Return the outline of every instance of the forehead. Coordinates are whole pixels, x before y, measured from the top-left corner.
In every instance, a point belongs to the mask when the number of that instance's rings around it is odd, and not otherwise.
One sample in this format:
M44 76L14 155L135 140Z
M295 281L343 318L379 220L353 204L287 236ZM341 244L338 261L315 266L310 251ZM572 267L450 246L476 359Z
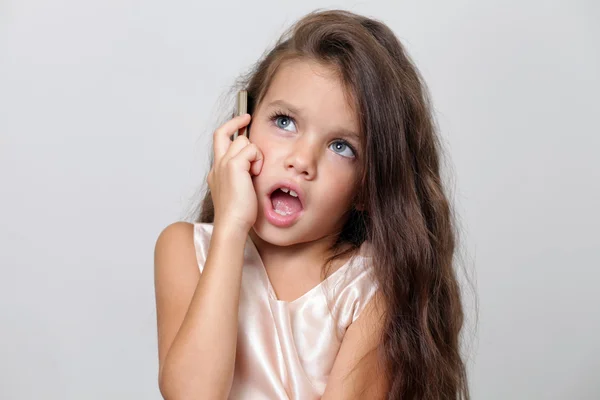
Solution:
M301 110L303 116L319 123L329 121L340 128L357 131L358 123L356 113L349 94L334 70L316 62L305 60L291 60L283 63L278 69L274 76L262 102L265 107L274 101L283 100Z

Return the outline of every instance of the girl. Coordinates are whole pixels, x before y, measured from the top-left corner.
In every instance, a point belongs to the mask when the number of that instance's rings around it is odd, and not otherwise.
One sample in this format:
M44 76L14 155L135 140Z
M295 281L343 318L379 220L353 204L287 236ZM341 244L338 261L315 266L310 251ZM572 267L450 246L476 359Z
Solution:
M239 399L468 399L465 367L459 352L459 334L463 320L460 292L453 266L455 235L450 205L440 179L440 147L423 81L396 37L385 24L344 10L312 12L292 26L241 84L248 91L249 113L229 120L214 132L211 168L207 177L208 189L195 224L178 222L166 227L157 240L155 251L155 281L158 325L159 386L164 398ZM237 129L246 129L249 135L230 140Z

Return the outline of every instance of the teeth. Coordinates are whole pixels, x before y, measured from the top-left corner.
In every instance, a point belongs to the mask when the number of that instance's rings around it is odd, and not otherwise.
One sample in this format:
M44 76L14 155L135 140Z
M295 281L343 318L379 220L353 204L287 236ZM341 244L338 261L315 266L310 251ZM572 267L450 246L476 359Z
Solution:
M288 188L283 187L279 189L285 193L289 193L289 194L294 197L298 197L298 194L294 191Z
M278 210L273 210L278 214L284 216L290 215L291 213L292 212L286 213L285 212Z

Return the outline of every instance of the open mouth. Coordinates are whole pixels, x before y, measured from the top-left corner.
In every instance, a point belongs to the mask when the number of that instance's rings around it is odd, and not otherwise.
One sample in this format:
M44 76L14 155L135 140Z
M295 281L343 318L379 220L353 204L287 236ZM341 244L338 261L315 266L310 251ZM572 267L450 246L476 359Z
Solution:
M293 215L298 213L303 210L303 205L296 192L288 188L282 187L272 192L270 196L271 204L275 213L281 216L285 217Z

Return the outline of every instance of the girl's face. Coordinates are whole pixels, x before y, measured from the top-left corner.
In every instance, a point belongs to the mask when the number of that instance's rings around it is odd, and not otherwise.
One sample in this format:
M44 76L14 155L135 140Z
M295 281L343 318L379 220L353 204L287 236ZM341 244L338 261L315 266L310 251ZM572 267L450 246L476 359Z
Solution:
M331 233L340 231L345 221L344 215L350 208L355 193L361 159L361 154L357 116L345 97L344 88L330 70L316 62L302 61L288 61L280 66L265 96L253 114L250 129L250 140L260 148L264 156L264 162L260 175L252 177L258 199L258 217L253 229L264 241L281 246L317 240ZM291 225L283 227L273 223L266 215L273 210L273 202L269 194L270 190L281 181L287 181L296 185L301 192L300 197L303 201L303 208L300 215Z

